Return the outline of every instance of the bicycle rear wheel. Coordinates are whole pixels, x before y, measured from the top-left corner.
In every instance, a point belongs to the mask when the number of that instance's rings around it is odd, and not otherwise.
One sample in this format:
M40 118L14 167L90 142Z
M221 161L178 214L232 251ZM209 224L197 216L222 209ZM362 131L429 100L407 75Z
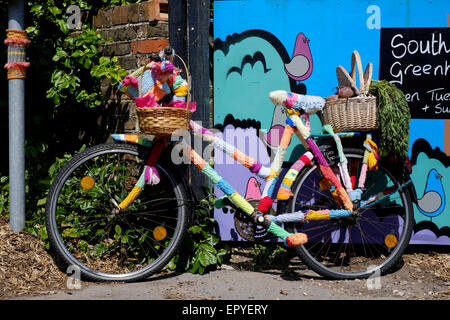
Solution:
M366 200L379 192L390 190L396 190L387 197L371 207L363 208L350 217L313 221L306 221L295 226L286 226L292 232L302 232L308 234L308 244L294 248L299 257L312 269L323 276L333 279L345 279L366 278L372 275L385 273L400 259L410 239L414 221L410 194L408 188L400 188L399 182L381 163L378 171L368 171L364 190L361 199ZM294 196L286 202L280 205L280 213L289 212L340 208L334 199L330 191L321 188L320 182L323 176L317 166L313 166L304 169L292 188ZM348 160L349 172L356 182L361 170L364 151L356 149L347 149L343 150Z
M187 227L189 204L184 186L168 165L156 164L161 180L156 186L147 185L136 200L124 210L118 210L118 204L129 194L142 172L144 165L138 151L138 146L123 144L104 144L87 149L76 156L67 163L55 179L48 194L46 206L46 226L51 245L66 264L78 267L83 275L94 280L133 281L143 279L160 270L168 263L181 243Z

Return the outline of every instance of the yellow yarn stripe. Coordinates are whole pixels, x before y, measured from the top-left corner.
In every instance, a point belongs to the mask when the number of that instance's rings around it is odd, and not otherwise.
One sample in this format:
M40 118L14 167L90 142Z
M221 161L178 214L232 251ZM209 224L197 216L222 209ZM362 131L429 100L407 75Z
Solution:
M368 163L368 159L369 151L367 150L365 150L363 159L363 163L367 164Z
M272 168L270 168L270 175L265 178L265 180L269 180L274 178L279 175L279 170L278 172L274 172L276 171Z
M172 91L174 92L176 96L181 97L183 97L187 95L187 86L183 85L174 90Z
M300 115L300 112L297 111L293 109L287 109L286 111L289 115L293 116L291 115Z
M292 196L292 192L288 189L284 187L281 186L278 191L277 198L277 200L286 200L288 199Z
M26 39L27 37L27 32L24 30L8 29L7 32L7 38L13 38L22 39Z
M305 218L305 220L325 220L330 219L330 215L331 214L322 212L310 210L307 214Z
M7 78L10 79L25 79L26 77L26 70L24 69L9 69L7 72Z
M119 205L119 207L123 210L127 208L139 195L142 190L139 186L136 185L128 195Z
M287 186L291 187L294 182L295 181L289 178L291 177L286 177L282 180L282 184L286 185Z
M21 55L25 56L25 51L9 51L8 54L11 55Z
M235 192L229 197L230 200L245 212L250 215L254 212L254 210L253 206L244 199L239 193Z

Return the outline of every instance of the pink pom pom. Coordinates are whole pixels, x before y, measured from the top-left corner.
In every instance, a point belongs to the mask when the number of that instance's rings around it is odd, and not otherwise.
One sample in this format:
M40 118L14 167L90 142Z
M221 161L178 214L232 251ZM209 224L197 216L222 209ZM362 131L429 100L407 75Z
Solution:
M131 79L131 85L134 87L138 87L138 79L134 78L135 77L130 77Z
M249 168L252 173L258 173L262 166L262 164L258 162L256 162Z
M129 86L131 82L130 77L131 76L127 76L123 79L122 84L122 86Z
M160 181L160 177L157 170L154 166L148 166L150 167L146 167L145 176L145 180L147 184L151 185L155 185L159 183Z
M171 63L167 63L164 68L164 72L171 73L173 72L174 68L173 64Z
M291 108L296 104L299 97L297 94L293 93L291 94L293 95L288 95L288 96L285 102L286 107Z

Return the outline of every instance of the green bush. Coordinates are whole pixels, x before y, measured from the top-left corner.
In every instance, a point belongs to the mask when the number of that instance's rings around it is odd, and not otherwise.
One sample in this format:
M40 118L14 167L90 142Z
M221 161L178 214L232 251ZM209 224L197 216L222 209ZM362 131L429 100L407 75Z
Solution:
M108 97L101 93L101 80L110 80L113 87L127 74L119 65L117 57L103 57L100 48L108 42L88 23L97 10L124 4L139 2L120 0L108 1L104 0L82 1L49 0L51 1L29 1L25 6L25 23L31 44L27 47L27 59L32 63L27 71L25 111L26 123L26 217L30 224L41 225L42 205L49 187L48 168L64 154L78 149L85 143L94 142L96 133L96 113L89 110L102 110ZM9 215L8 194L7 159L0 164L0 215ZM85 12L82 30L71 34L66 22L69 16L65 9L72 4L78 5ZM1 134L7 135L8 119L8 98L7 93L0 96ZM0 12L4 18L0 24L6 29L8 1L0 0ZM6 46L2 46L2 59L6 59ZM4 76L2 89L9 87ZM97 139L104 139L103 135ZM8 147L4 141L4 148Z
M214 196L210 194L207 198L201 201L195 210L194 223L189 229L187 234L176 256L170 262L166 268L183 272L187 272L203 274L214 269L222 264L224 257L230 254L231 250L222 243L219 242L220 239L218 235L214 234L214 228L215 220L210 215L214 207Z

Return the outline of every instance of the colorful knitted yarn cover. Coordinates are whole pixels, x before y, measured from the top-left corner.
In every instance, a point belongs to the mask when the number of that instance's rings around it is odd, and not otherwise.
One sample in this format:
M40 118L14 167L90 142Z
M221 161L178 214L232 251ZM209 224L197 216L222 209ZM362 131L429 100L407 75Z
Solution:
M31 42L27 38L26 31L21 30L7 29L7 38L4 42L5 45L8 45L7 62L4 67L7 71L7 79L22 79L26 78L26 68L29 67L30 63L26 61L26 52L25 47Z

